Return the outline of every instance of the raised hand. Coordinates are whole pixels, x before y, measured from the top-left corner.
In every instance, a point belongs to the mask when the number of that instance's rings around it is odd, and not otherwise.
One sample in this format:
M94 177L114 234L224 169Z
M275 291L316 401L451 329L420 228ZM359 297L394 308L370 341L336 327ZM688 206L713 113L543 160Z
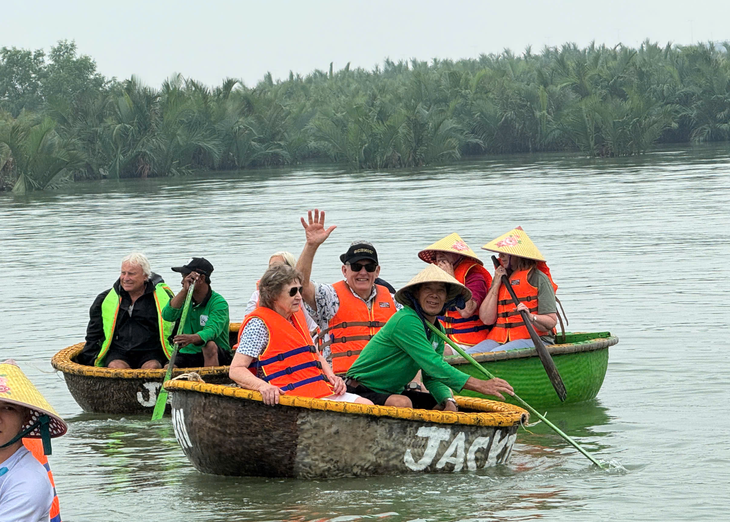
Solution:
M321 245L329 236L336 227L335 225L325 229L325 212L317 209L308 211L308 219L301 218L301 222L305 230L306 240L306 244L317 246Z

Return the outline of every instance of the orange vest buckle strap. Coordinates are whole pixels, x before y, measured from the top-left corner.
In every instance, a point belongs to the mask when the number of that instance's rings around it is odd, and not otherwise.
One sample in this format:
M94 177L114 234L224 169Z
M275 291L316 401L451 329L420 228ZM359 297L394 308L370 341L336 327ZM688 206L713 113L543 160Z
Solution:
M529 332L509 293L505 285L501 285L498 295L497 320L487 338L503 344L509 341L531 338ZM530 302L529 311L534 314L538 311L538 289L528 282L529 269L512 273L510 277L510 283L520 303ZM550 335L548 331L540 330L537 325L533 325L537 334L541 336Z
M321 347L330 346L333 370L337 375L346 373L368 341L372 338L396 311L395 303L387 288L375 284L376 294L372 301L370 306L354 294L344 281L340 281L332 285L336 292L340 303L337 313L331 318L326 329L322 334L329 332L329 339L322 343ZM333 331L337 331L337 335L333 335Z

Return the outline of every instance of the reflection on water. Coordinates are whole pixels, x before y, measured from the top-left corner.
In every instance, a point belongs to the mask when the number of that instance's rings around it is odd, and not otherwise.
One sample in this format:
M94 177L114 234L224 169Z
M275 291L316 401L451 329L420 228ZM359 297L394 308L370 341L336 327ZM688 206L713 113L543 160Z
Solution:
M682 151L661 151L641 157L595 160L566 155L508 156L445 167L378 173L314 167L207 174L190 178L78 184L22 198L0 195L0 242L4 275L2 316L6 337L2 355L15 358L70 425L69 435L55 441L51 458L65 521L113 519L147 520L185 518L196 520L496 520L634 518L640 512L656 519L710 518L725 513L729 450L721 434L730 431L730 416L715 413L730 402L730 388L724 385L730 364L726 356L727 312L723 304L729 292L730 156L726 145ZM367 239L376 243L384 278L399 288L424 266L415 253L444 236L456 231L475 249L517 225L523 225L548 260L574 331L612 331L622 342L611 348L607 377L596 401L551 409L547 417L601 460L619 462L628 472L602 472L543 424L519 433L510 465L469 473L323 481L303 481L208 476L194 470L178 447L168 420L153 424L144 417L108 417L83 414L48 363L55 351L82 340L92 300L118 277L119 260L130 251L143 251L175 290L180 280L169 268L200 254L215 264L212 286L229 300L232 320L240 320L248 298L274 250L300 251L304 240L298 218L313 207L326 208L328 223L339 227L317 253L313 275L318 281L333 282L341 278L338 257L354 239Z

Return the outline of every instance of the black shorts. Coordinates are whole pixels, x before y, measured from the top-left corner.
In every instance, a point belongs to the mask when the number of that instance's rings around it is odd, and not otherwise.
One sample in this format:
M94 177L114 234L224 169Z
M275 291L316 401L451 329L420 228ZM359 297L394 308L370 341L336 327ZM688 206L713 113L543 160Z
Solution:
M133 369L137 369L142 367L142 365L151 360L157 360L163 368L167 362L167 358L162 350L140 351L135 350L123 352L117 351L110 349L105 358L105 365L108 366L113 360L121 360L125 362Z
M411 400L414 409L432 409L438 404L434 397L429 393L420 392L412 390L405 390L399 394L405 396ZM376 392L359 383L355 386L347 385L347 392L356 394L371 401L376 405L385 405L386 400L393 394Z
M178 352L175 359L174 365L179 368L195 368L204 366L204 357L202 351L194 354L184 353ZM218 346L218 360L220 366L229 366L233 358L231 352L222 349Z

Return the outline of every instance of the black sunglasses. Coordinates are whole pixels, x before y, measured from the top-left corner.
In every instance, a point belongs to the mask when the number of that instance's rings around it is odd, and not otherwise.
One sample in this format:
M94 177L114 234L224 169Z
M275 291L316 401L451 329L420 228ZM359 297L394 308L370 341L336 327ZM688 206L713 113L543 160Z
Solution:
M301 295L303 290L303 286L295 287L297 286L293 287L289 290L289 295L290 297L294 297L297 293L297 291Z
M349 264L350 268L355 272L360 272L364 266L366 272L371 273L375 271L377 267L377 263L370 263L364 264L359 262L357 263L353 263Z

